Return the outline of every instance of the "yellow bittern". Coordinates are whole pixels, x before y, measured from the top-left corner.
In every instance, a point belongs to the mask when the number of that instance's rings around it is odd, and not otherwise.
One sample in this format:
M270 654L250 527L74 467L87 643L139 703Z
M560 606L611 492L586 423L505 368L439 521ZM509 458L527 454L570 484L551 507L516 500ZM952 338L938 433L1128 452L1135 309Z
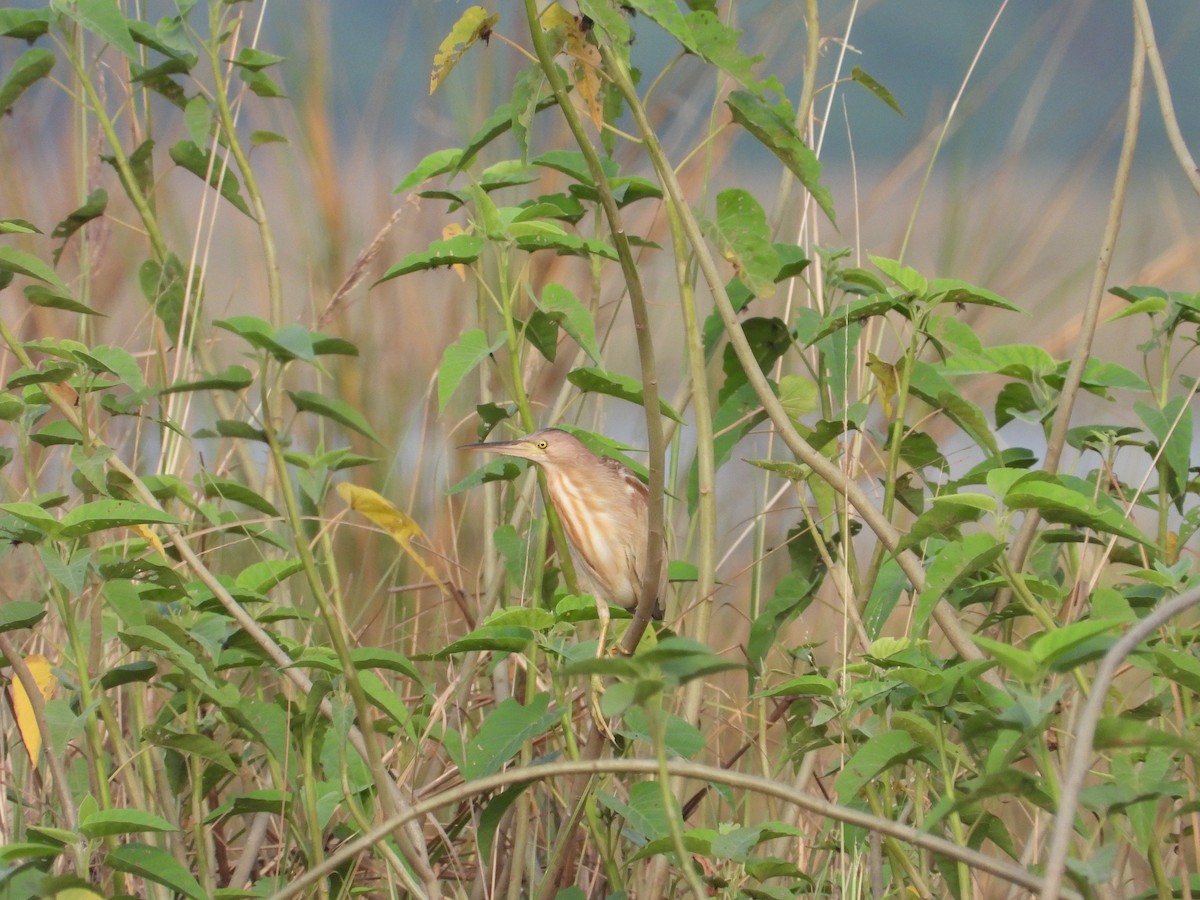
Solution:
M597 597L602 627L600 646L602 651L608 612L602 601L612 602L632 611L638 605L645 569L649 523L648 489L627 466L613 459L598 456L567 431L552 428L539 430L517 440L463 445L460 449L482 450L529 460L544 470L548 495L564 528L577 575ZM657 580L656 620L662 617L662 593L666 579L665 547Z

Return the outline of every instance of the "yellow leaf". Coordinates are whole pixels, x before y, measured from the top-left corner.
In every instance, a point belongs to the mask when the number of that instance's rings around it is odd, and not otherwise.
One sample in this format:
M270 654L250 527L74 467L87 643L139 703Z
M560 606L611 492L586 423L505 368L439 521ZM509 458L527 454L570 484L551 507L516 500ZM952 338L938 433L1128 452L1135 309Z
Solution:
M898 381L895 367L885 362L873 353L869 353L867 367L875 376L877 380L877 392L885 415L889 420L892 416L892 407L891 398L898 393Z
M161 556L169 562L170 560L161 541L153 531L147 526L143 524L136 524L133 527Z
M445 593L442 579L413 544L414 539L425 539L424 534L418 523L397 508L383 496L372 490L344 482L337 485L338 494L357 512L363 515L390 534L403 550L440 589Z
M462 226L457 223L451 222L444 226L442 230L442 239L447 240L464 232ZM463 283L466 279L466 265L459 263L450 266Z
M435 57L430 84L430 94L432 94L470 47L480 40L487 40L500 18L499 13L489 13L483 6L473 6L465 11L442 42Z
M31 702L21 679L13 677L11 700L20 735L30 758L32 767L36 768L42 744L42 738L35 719ZM35 654L25 658L25 662L31 673L44 699L49 700L53 694L56 684L49 661L43 656Z
M559 2L553 2L539 15L539 21L543 30L548 31L558 27L562 27L568 29L577 28L577 17L568 11Z
M538 18L544 31L559 30L562 49L574 60L569 69L575 95L582 101L587 114L599 130L603 125L603 105L601 99L602 85L600 75L601 56L598 48L588 41L580 18L563 8L559 3L555 2L546 8Z

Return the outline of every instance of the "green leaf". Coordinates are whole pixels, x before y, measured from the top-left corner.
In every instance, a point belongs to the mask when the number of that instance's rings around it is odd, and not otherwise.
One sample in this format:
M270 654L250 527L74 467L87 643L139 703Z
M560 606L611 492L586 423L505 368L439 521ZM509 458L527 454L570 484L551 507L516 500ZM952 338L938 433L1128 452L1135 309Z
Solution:
M571 255L585 257L595 256L611 260L618 260L618 254L611 245L599 240L587 238L581 238L576 235L564 233L550 233L544 230L527 230L525 234L514 235L518 247L527 252L535 252L539 250L555 250L558 255Z
M566 378L583 392L593 392L615 397L640 405L644 405L643 385L634 378L595 367L581 367L571 371ZM683 419L660 397L660 408L663 414L674 421L682 423Z
M696 53L743 85L757 91L763 87L754 79L753 66L762 60L763 56L749 57L738 48L737 42L742 32L731 27L719 18L713 10L695 10L687 15L685 21L691 34Z
M521 782L510 787L488 800L478 814L478 823L474 836L478 846L479 860L488 860L492 859L492 852L495 836L506 814L513 804L529 786L533 782ZM565 900L563 891L559 890L554 900Z
M870 256L871 262L892 281L906 291L919 296L924 295L928 289L928 281L913 268L902 265L898 261L879 256Z
M137 50L130 31L128 21L122 13L115 0L52 0L52 8L77 22L83 29L96 35L109 44L117 48L131 60L137 61Z
M0 633L31 627L46 616L46 609L42 604L32 600L9 600L0 606Z
M453 642L429 658L436 660L441 660L458 653L474 651L502 653L519 652L525 649L534 638L534 633L528 629L516 627L482 627Z
M844 804L850 802L866 784L887 770L918 753L921 748L907 731L899 730L890 730L868 738L846 763L833 784L839 801Z
M217 374L205 376L193 381L181 381L160 390L160 394L167 394L203 390L210 390L241 391L253 384L253 376L248 368L238 365L232 365Z
M236 588L256 594L264 594L292 575L303 569L303 562L293 559L273 559L259 561L250 565L239 573L235 580Z
M277 330L264 320L256 316L243 315L213 321L213 325L236 334L252 346L269 352L277 360L285 363L297 359L314 362L316 354L313 338L314 334L295 322Z
M609 44L615 46L626 46L632 39L632 33L624 14L608 0L579 0L578 5L581 13L589 17Z
M927 286L930 298L946 304L962 303L970 305L983 305L1002 309L1012 312L1023 312L1021 308L1005 300L996 294L966 282L955 279L932 279Z
M50 284L66 292L66 286L52 268L36 256L7 246L0 246L0 273L10 272L37 279Z
M169 254L161 264L155 259L146 260L139 269L139 284L146 299L153 307L163 326L169 340L188 342L190 326L181 332L187 285L187 278L182 262L173 254ZM192 284L193 305L196 301L198 280Z
M1004 642L991 639L982 635L972 634L971 639L989 655L996 659L1008 672L1026 684L1034 684L1040 681L1044 671L1033 654Z
M401 193L423 183L434 176L454 171L462 157L463 153L461 149L453 148L437 151L426 156L394 189L394 193Z
M60 239L63 243L55 250L54 259L57 264L68 240L72 235L89 222L103 215L107 206L107 193L102 189L98 189L90 193L84 204L71 212L68 216L57 224L52 232L52 237Z
M764 211L752 194L741 189L727 189L717 196L717 217L712 229L720 253L733 267L736 275L756 297L768 297L774 294L775 278L780 266L779 256L771 242L770 228Z
M0 9L0 35L32 42L48 32L51 12L50 6L39 9L30 9L10 8Z
M521 113L515 110L512 104L506 102L494 110L470 139L453 169L460 172L472 162L479 151L513 127L514 116ZM535 112L539 112L556 103L555 97L551 93L537 102Z
M550 283L543 288L541 298L537 301L539 309L563 328L594 362L600 362L601 352L596 340L594 322L590 311L570 290L556 283Z
M0 86L0 115L6 113L23 93L35 83L48 75L55 64L56 58L52 51L42 48L32 48L25 51L17 60Z
M397 672L418 683L422 682L420 674L409 659L402 654L394 651L372 647L358 647L351 650L351 659L356 669L360 670L377 668Z
M938 601L979 573L986 571L1004 554L1005 544L988 533L975 533L950 542L938 550L928 568L925 588L917 599L914 615L915 627L923 628Z
M454 485L447 489L447 495L453 495L474 487L484 484L497 481L510 481L515 479L528 468L529 463L506 458L498 458L488 462Z
M124 500L102 499L79 505L65 515L61 523L60 537L71 539L111 528L126 527L141 524L182 524L178 518L167 513L139 503Z
M345 426L382 446L382 442L365 418L347 402L336 398L329 398L315 392L287 390L287 394L292 400L298 410L312 413L322 416Z
M776 686L757 692L754 697L799 696L811 696L832 697L838 692L837 684L833 680L823 676L813 675L805 675L790 679Z
M381 710L397 725L408 733L411 729L412 716L404 700L380 677L368 669L358 671L358 678L365 694L372 704ZM409 734L410 739L415 739L415 735Z
M726 100L730 108L735 122L743 127L772 152L801 182L832 222L837 223L830 192L820 182L822 167L816 156L804 143L793 123L794 114L786 100L770 106L754 94L744 91L733 91Z
M285 57L250 47L243 47L238 53L234 61L235 66L254 71L259 71L283 61Z
M858 66L854 66L851 72L851 80L860 84L903 117L904 112L889 90Z
M463 333L457 342L447 347L438 370L437 379L439 412L444 411L449 401L463 380L468 375L482 362L503 345L503 336L498 337L493 343L489 344L485 333L480 329L469 329Z
M510 698L502 701L483 723L477 734L464 744L463 777L468 781L497 772L518 752L525 741L534 739L544 733L562 717L562 710L550 708L550 695L544 692L538 694L525 706Z
M1052 631L1042 633L1031 642L1030 649L1034 657L1041 666L1052 667L1055 661L1097 636L1125 624L1119 619L1088 619L1074 622Z
M427 250L410 254L398 264L390 268L373 286L412 272L447 266L472 263L478 259L484 244L483 238L476 235L463 233L446 240L434 241Z
M1048 480L1040 473L1034 473L1015 484L1004 497L1004 503L1010 509L1036 509L1045 521L1069 524L1115 535L1149 546L1153 543L1116 508L1103 508L1091 497L1090 492L1071 488L1062 483L1062 479Z
M556 621L555 615L548 610L541 608L534 608L517 606L500 608L492 612L481 624L488 627L518 627L538 631L544 631L552 627Z
M233 170L223 160L211 158L209 153L190 140L183 140L173 145L169 152L170 158L177 164L218 190L221 196L250 218L254 218L241 194L240 186Z
M746 655L750 671L755 677L762 673L762 664L782 627L801 613L810 605L823 579L823 568L810 573L792 570L782 577L776 586L774 594L751 624L746 649Z
M991 456L999 456L999 448L986 418L979 407L961 395L940 373L935 367L921 360L915 360L909 373L910 380L909 392L934 408L940 409Z
M44 447L74 445L82 445L84 437L75 425L66 420L55 420L29 436L33 442Z
M104 865L114 870L141 877L197 900L205 900L207 893L194 876L177 861L173 855L160 848L140 843L118 845L105 856Z
M139 660L109 668L100 678L101 689L108 690L130 683L148 682L157 672L157 666L154 662L147 660Z
M669 715L666 722L664 742L669 753L683 759L690 759L703 750L706 744L705 736L698 728L678 716ZM641 739L649 746L654 746L655 739L645 712L642 708L634 706L628 710L621 723L618 733L625 737Z
M200 476L200 482L203 487L205 497L210 499L216 497L237 502L248 506L273 518L279 518L281 515L277 508L263 497L242 483L231 479L222 478L203 472Z
M39 307L57 309L85 315L105 316L106 315L76 300L65 291L55 287L48 287L36 284L24 287L24 295L30 304Z
M1174 498L1179 512L1183 511L1183 500L1189 480L1193 439L1193 416L1187 397L1181 395L1168 400L1161 408L1139 401L1134 401L1134 410L1162 448L1162 459L1165 463L1169 474L1169 494Z
M80 820L79 825L80 832L89 839L125 834L152 832L164 833L178 831L177 827L161 817L138 809L128 808L99 810Z
M38 504L27 501L16 501L14 502L0 504L0 510L35 527L44 534L51 536L58 536L61 526L57 518L49 511Z
M275 132L264 130L254 130L250 136L251 144L255 147L273 143L289 143L287 138Z

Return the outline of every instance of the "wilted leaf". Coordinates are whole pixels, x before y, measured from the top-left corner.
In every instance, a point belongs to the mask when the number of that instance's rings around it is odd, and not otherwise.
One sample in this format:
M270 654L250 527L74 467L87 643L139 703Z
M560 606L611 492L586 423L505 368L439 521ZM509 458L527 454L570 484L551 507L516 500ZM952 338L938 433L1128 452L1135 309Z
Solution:
M29 756L32 769L37 767L43 739L33 712L33 707L23 681L14 675L12 682L11 702L21 739ZM55 691L56 683L51 664L44 656L33 654L24 659L44 700L50 700Z
M474 44L481 40L486 41L500 17L499 13L489 13L483 6L473 6L464 11L447 36L443 39L435 56L430 81L430 95L436 90L454 67Z
M391 502L373 490L342 482L337 485L338 494L357 512L365 516L392 536L402 549L437 586L444 591L443 579L426 560L422 553L413 544L414 540L426 540L424 533L417 522L394 506Z

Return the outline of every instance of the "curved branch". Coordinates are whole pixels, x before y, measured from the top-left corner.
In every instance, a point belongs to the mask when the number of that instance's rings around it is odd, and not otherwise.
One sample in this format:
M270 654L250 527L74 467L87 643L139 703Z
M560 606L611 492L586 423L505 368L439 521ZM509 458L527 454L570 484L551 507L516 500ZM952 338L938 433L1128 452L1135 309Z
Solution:
M1200 170L1191 154L1183 137L1170 93L1169 84L1155 36L1146 0L1134 0L1133 8L1139 34L1159 100L1160 108L1169 142L1184 173L1196 192L1200 195Z
M1067 852L1073 828L1080 792L1091 762L1095 732L1109 688L1118 668L1142 641L1172 618L1194 606L1200 605L1200 588L1195 588L1164 603L1140 621L1106 652L1097 670L1088 700L1080 715L1068 767L1064 773L1056 816L1045 865L1045 878L1040 895L1041 900L1053 900L1061 895L1060 889L1066 865Z
M666 767L671 775L725 784L731 787L757 792L797 806L808 812L886 835L958 861L1032 891L1042 888L1043 879L1034 873L1001 859L990 857L948 840L857 809L840 805L795 789L784 783L756 776L680 760L671 760ZM328 857L319 868L310 869L282 890L270 896L269 900L283 900L294 896L387 836L391 830L408 820L423 817L440 808L464 802L477 795L501 790L514 785L567 776L604 774L655 775L659 774L659 762L654 759L591 760L562 761L514 769L461 784L413 807L405 816L387 821L344 845ZM1074 891L1064 891L1062 897L1079 898Z

